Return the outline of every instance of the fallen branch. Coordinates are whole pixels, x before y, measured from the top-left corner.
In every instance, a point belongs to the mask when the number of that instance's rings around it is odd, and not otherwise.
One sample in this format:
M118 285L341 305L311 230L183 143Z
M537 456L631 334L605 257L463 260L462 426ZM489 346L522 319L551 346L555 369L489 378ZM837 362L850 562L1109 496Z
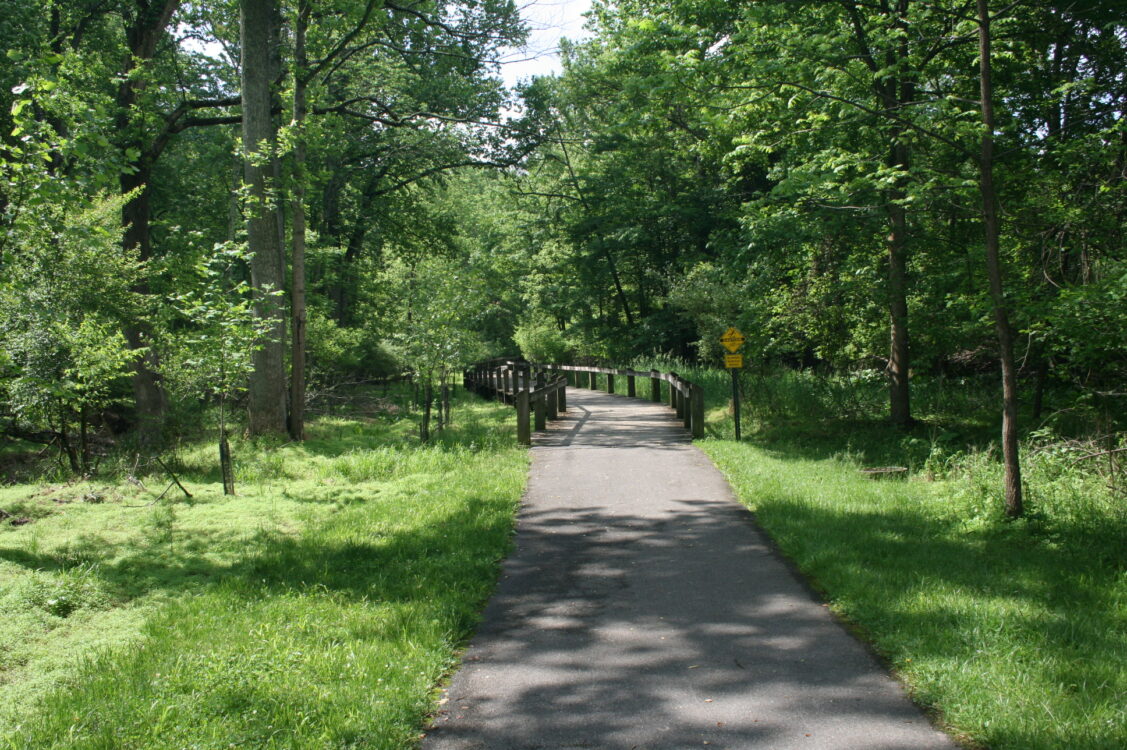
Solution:
M1076 463L1083 460L1120 453L1127 452L1127 447L1123 448L1113 449L1092 453L1073 459L1072 463Z
M192 497L191 493L182 485L175 474L159 457L155 457L155 459L160 466L165 470L172 479L174 484L184 493L187 498L191 499ZM161 493L161 497L172 487L171 483L167 489Z

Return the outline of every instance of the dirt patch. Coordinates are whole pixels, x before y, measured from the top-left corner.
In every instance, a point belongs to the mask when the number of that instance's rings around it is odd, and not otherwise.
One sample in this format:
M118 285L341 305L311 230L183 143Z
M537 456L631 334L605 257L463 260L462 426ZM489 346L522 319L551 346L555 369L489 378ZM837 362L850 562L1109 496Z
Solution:
M6 523L12 526L20 526L31 522L32 519L28 517L18 516L0 509L0 523Z

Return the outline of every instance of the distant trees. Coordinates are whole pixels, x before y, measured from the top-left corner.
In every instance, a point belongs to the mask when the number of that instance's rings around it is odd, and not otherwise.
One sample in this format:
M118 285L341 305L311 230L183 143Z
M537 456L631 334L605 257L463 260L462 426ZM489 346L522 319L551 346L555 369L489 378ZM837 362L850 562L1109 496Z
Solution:
M0 78L0 290L13 299L67 271L32 261L29 248L45 259L49 242L94 202L120 210L117 258L128 258L137 272L121 273L112 288L128 279L128 304L99 319L104 343L127 341L125 367L134 369L131 392L118 364L100 375L110 386L109 400L134 427L143 451L158 450L168 398L188 398L188 391L166 387L193 326L202 334L212 323L164 314L217 244L246 242L252 250L228 265L221 288L231 290L246 280L256 289L259 319L272 323L257 344L248 405L250 432L303 434L307 350L336 353L344 341L356 349L343 355L351 371L392 367L379 345L340 331L362 327L373 340L392 337L361 314L385 245L429 245L431 229L408 218L425 199L411 189L462 166L511 164L519 150L498 115L506 94L495 73L500 48L523 37L517 9L510 0L399 2L365 0L320 4L296 0L185 3L169 0L39 4L10 0L0 15L0 46L7 60ZM27 364L15 343L27 321L7 309L0 311L5 353L0 359L0 408L9 434L42 435L46 417L15 405ZM327 341L310 348L304 334L310 315ZM85 244L94 255L109 253L101 235ZM229 294L232 314L240 315L243 298ZM312 373L333 372L338 363L321 363ZM90 406L88 419L99 421L105 408Z
M1084 344L1074 338L1082 318L1110 320L1122 296L1127 150L1123 129L1127 82L1122 74L1127 28L1105 2L983 4L954 0L716 3L705 0L623 0L595 5L592 39L570 50L562 79L530 90L529 103L551 113L551 134L522 185L565 277L553 282L587 301L587 310L541 299L537 306L579 342L594 314L604 335L580 354L681 351L695 338L708 354L723 324L750 330L766 356L838 369L881 367L888 375L890 422L911 423L910 372L952 372L984 358L1002 362L1007 513L1021 514L1015 413L1022 374L1039 414L1046 380L1094 383L1123 374L1127 340L1094 335ZM1095 349L1109 355L1100 367L1081 371ZM1094 304L1085 316L1070 301L1083 297Z
M1021 513L1016 417L1022 396L1039 416L1063 384L1087 404L1113 403L1127 377L1127 136L1127 27L1117 4L1094 1L994 4L977 0L806 1L610 0L593 4L590 40L565 47L565 74L526 82L516 103L495 76L497 55L524 34L512 0L302 0L49 2L5 1L0 20L0 233L0 409L7 432L55 442L65 463L84 467L81 433L111 411L134 428L140 450L156 450L168 400L200 397L179 386L184 343L215 335L216 320L243 321L248 287L256 290L255 352L248 397L249 431L303 437L306 386L403 367L427 378L478 352L510 352L516 344L621 360L641 354L714 357L718 332L737 324L765 359L835 370L884 371L890 423L908 428L916 417L911 374L975 372L1002 361L1008 512ZM171 314L218 248L231 249L206 320ZM241 387L229 383L205 398L226 405ZM106 227L106 210L120 211L118 226Z

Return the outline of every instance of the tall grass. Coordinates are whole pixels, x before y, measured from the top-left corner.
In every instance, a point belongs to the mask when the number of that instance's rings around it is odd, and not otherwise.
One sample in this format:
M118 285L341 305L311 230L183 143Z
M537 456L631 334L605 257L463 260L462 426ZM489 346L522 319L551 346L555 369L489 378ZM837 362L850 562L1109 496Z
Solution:
M455 425L430 445L421 446L401 420L324 419L311 425L311 438L303 445L236 445L239 497L223 497L213 485L212 446L185 446L177 463L194 499L140 508L139 490L101 488L101 503L65 502L26 526L0 530L0 598L6 606L3 644L24 643L23 653L6 653L0 664L0 748L334 747L400 748L414 746L443 678L495 580L499 561L507 551L514 514L527 470L527 454L515 445L510 409L477 402L458 406ZM6 503L23 493L26 508L86 487L58 487L45 499L29 488L5 489ZM117 633L100 641L93 633Z

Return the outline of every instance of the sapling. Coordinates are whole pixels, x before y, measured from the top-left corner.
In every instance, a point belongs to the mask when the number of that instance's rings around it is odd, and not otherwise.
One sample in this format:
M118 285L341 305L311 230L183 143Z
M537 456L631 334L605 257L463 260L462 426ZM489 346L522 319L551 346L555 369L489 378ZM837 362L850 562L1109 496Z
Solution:
M212 255L195 266L196 287L173 297L174 307L187 323L187 331L175 337L174 362L165 368L174 388L186 395L215 401L218 407L216 425L224 494L234 494L234 477L227 429L229 401L247 389L249 376L253 368L252 354L265 344L271 323L257 317L254 309L255 293L241 275L250 254L242 243L227 242L216 245Z

